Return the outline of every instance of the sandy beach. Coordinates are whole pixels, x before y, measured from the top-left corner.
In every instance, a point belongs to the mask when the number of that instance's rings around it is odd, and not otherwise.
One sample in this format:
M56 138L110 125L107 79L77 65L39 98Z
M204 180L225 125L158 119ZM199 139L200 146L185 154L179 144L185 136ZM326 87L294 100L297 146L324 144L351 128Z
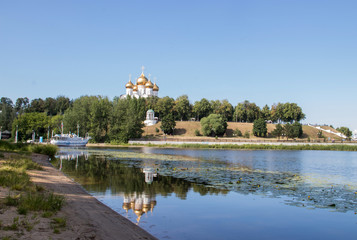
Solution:
M32 213L25 216L19 215L19 222L31 222L36 221L32 230L19 232L5 231L0 231L0 237L8 236L17 239L106 239L157 239L122 216L103 204L83 190L81 186L67 177L61 172L54 168L49 162L47 156L38 154L32 154L32 160L43 166L43 170L34 170L28 171L32 182L58 194L65 196L66 201L64 207L56 214L66 219L66 227L60 233L55 234L50 226L50 219L42 218ZM12 207L1 210L0 219L3 225L8 224L17 215L15 207ZM8 193L8 189L0 188L0 197L5 197Z

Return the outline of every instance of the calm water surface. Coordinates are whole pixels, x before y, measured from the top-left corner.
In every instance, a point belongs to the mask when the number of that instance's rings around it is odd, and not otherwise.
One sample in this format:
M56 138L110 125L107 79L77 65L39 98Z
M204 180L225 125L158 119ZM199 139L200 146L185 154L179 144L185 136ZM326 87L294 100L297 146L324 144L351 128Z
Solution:
M228 150L201 150L141 148L100 149L89 148L87 149L60 149L59 158L53 164L84 187L91 194L102 202L129 219L160 239L341 239L356 239L357 231L357 152L309 151L250 151Z

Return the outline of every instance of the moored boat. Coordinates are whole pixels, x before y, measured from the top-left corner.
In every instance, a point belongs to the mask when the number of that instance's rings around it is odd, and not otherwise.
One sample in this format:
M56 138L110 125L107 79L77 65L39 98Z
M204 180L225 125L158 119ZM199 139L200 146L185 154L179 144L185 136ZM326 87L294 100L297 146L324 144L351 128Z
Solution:
M50 143L59 146L80 147L85 147L88 142L90 138L85 138L79 137L75 134L57 134L52 138Z

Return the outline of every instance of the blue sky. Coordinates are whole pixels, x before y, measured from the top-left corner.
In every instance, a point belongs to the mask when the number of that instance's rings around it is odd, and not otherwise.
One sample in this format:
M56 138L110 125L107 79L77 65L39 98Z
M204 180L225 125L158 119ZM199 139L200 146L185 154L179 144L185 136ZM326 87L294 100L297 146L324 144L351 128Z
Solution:
M308 116L305 122L346 126L357 130L356 92L357 88L357 1L302 0L190 1L100 1L80 0L8 1L0 0L0 95L9 97L14 101L19 97L39 98L54 97L62 94L73 99L83 95L103 95L112 98L126 92L124 87L130 73L134 80L140 75L142 64L146 68L145 73L157 78L157 83L160 87L159 96L177 97L186 93L192 103L204 97L208 99L227 99L234 105L245 100L257 103L261 107L279 102L297 102Z

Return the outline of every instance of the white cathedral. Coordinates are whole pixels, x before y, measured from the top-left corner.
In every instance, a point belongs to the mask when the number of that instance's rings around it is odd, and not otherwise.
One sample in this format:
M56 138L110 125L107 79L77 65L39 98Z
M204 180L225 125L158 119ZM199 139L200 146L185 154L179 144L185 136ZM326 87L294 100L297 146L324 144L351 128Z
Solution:
M129 81L125 86L126 90L126 94L122 95L121 98L125 98L129 96L137 98L141 97L146 98L152 96L158 96L159 87L155 83L153 84L150 79L150 75L149 74L149 79L146 78L144 74L144 67L142 67L142 72L138 79L136 80L136 84L131 83L131 78L129 75Z

